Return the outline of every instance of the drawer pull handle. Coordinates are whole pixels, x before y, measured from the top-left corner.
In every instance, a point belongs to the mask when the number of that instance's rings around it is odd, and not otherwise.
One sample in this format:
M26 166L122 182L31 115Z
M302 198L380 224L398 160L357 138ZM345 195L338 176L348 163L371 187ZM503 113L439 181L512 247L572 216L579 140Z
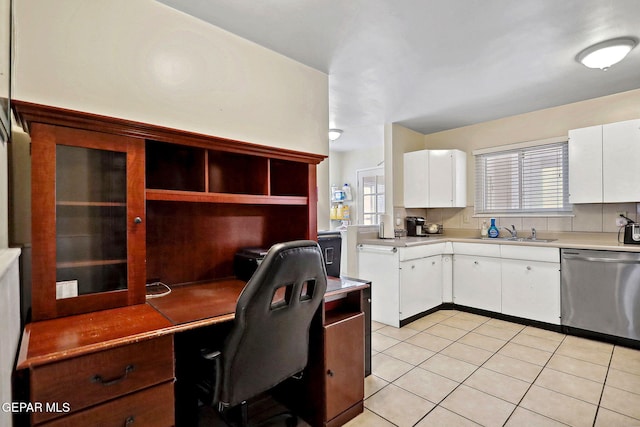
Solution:
M124 426L126 427L131 425L134 424L135 420L135 419L133 416L129 416L125 421L125 422Z
M124 371L124 374L119 377L109 380L104 380L101 375L96 375L92 377L92 382L100 384L104 386L109 386L114 385L122 381L127 378L128 374L133 371L134 371L135 367L134 365L127 365Z

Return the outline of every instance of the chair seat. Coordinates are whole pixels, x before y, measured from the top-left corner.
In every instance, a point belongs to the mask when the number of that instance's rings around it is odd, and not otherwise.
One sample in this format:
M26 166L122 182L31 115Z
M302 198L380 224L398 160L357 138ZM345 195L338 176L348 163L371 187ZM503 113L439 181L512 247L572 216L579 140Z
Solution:
M326 269L319 246L315 241L303 240L276 244L271 247L238 298L233 326L221 349L217 351L201 350L202 378L198 385L201 401L218 407L225 420L233 419L234 412L239 411L240 426L248 425L248 402L284 381L301 373L308 363L309 333L312 321L318 315L327 285ZM280 413L274 418L257 425L266 425L279 421L284 425L297 425L297 417L289 413Z

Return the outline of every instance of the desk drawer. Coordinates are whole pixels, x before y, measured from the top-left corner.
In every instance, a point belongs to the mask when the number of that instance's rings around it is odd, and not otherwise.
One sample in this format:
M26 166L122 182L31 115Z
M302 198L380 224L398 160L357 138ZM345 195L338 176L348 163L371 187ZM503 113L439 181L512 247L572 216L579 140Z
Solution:
M30 374L31 402L58 402L60 407L66 402L69 406L72 413L93 405L170 380L174 378L173 336L165 336L158 338L144 341L33 368ZM38 423L62 415L57 413L35 412L33 416L33 422Z
M99 425L103 427L136 427L143 426L158 427L174 425L174 405L173 382L169 382L90 408L80 412L63 417L41 425L44 427L69 427Z

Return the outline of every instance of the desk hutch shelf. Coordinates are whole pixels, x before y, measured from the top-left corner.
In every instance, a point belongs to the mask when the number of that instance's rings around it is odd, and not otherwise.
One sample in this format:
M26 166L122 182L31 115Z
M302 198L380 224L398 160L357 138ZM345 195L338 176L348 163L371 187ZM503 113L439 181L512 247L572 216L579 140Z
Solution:
M32 220L33 250L32 320L40 320L145 302L145 283L157 279L172 285L233 277L232 259L236 251L243 247L269 247L277 241L317 238L316 195L316 166L325 156L269 147L114 118L19 101L11 103L18 121L32 137L32 206L36 207Z

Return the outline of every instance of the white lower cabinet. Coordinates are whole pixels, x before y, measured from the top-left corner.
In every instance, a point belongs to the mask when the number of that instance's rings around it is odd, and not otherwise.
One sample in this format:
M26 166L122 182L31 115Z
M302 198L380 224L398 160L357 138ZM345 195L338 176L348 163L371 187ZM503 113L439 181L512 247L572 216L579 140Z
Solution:
M445 302L553 324L560 324L560 264L559 249L521 245L505 245L461 242L454 242L453 247L437 244L395 248L390 246L358 245L358 277L372 281L372 320L399 328L402 321L433 308Z
M432 255L443 250L439 245L432 245L428 248L394 248L386 246L360 245L358 249L358 276L371 281L372 309L372 320L399 328L401 321L442 304L442 255ZM420 257L411 259L414 255Z
M472 255L464 255L454 254L453 259L453 302L457 304L492 311L497 312L501 312L501 260L497 258Z
M442 257L442 303L453 303L453 255L451 254L452 250L447 254L443 254Z
M400 296L399 287L399 260L396 248L391 247L367 245L358 245L358 277L371 281L371 320L392 326L399 327Z
M528 319L555 324L560 324L560 275L558 263L502 259L502 313Z
M433 256L425 258L421 258L413 260L400 262L400 302L399 315L402 320L423 312L430 308L436 307L442 303L442 256Z

